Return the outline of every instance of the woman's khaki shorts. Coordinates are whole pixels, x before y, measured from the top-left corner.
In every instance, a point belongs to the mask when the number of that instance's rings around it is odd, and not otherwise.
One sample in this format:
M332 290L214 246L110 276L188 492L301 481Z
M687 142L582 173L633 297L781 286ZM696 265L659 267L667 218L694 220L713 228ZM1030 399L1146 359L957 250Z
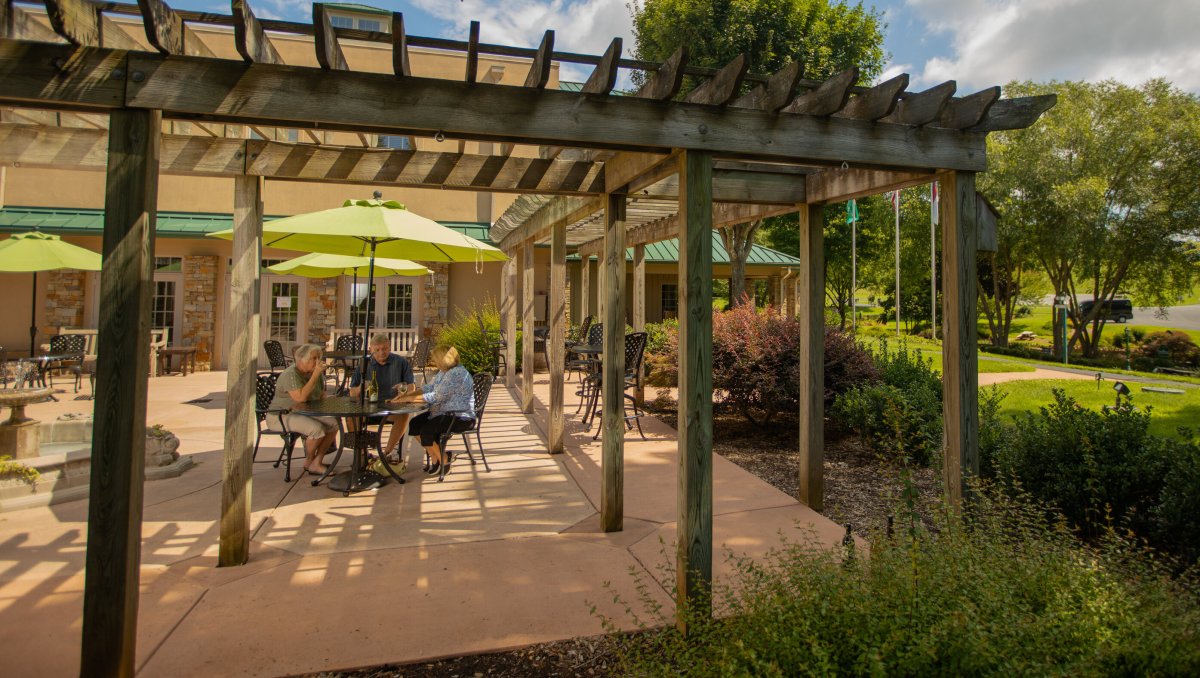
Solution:
M320 438L329 432L337 430L337 419L332 417L313 417L290 413L284 417L284 424L289 432L296 433L307 439ZM271 414L272 421L268 422L274 427L278 427L279 414Z

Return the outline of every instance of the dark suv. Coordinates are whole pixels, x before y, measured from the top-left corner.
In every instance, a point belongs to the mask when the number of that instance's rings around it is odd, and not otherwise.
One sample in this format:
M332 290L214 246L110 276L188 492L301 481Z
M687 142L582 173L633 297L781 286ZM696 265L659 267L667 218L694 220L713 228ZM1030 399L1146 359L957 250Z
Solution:
M1121 323L1131 320L1134 316L1132 302L1128 299L1114 299L1109 302L1104 303L1101 310L1101 317ZM1095 302L1092 300L1087 300L1080 303L1080 312L1085 318L1090 315L1094 307Z

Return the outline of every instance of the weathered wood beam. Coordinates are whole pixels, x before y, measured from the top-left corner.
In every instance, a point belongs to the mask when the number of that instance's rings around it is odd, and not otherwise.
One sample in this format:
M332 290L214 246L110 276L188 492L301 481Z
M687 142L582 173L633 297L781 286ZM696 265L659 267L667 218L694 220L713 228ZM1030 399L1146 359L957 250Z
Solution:
M151 45L161 52L169 54L209 57L215 57L214 53L199 39L198 35L187 26L181 17L162 0L138 0L147 38Z
M13 10L13 0L0 0L0 37L7 38L15 38Z
M673 174L676 170L675 156L671 154L647 153L633 153L627 152L617 154L605 161L604 168L605 189L607 193L620 192L636 192L645 186L656 182L663 176L658 170ZM648 180L640 181L636 180L649 176Z
M0 10L5 13L0 23L0 37L7 37L13 39L55 43L64 42L64 39L51 29L47 28L21 7L15 6L11 0L3 0Z
M718 106L726 106L736 95L748 70L749 64L747 57L744 53L736 57L723 67L713 76L689 92L685 97L684 102Z
M248 0L231 0L231 8L234 21L234 32L236 49L246 62L262 64L282 64L282 60L270 40L266 35L261 24L254 14Z
M592 282L592 273L591 256L580 252L581 262L581 316L593 315L593 304L594 286Z
M713 447L712 424L712 219L711 186L712 156L705 153L684 150L680 164L682 194L679 203L677 236L679 240L678 289L680 310L678 364L678 499L676 571L676 590L677 624L685 633L688 614L706 616L711 612L712 550L712 463Z
M604 240L605 246L603 273L601 280L600 296L603 300L603 355L601 439L601 524L603 532L614 532L623 530L624 437L625 433L624 404L625 370L625 266L626 196L618 193L606 195Z
M534 397L535 356L533 339L535 326L535 294L534 243L528 242L521 247L522 296L522 355L521 368L522 378L521 401L521 412L526 413L532 412Z
M934 125L951 129L967 129L980 123L992 105L1000 98L1001 90L1000 86L994 86L964 97L950 100L940 114Z
M878 120L890 114L895 108L898 95L908 86L909 74L900 74L852 98L848 102L841 110L834 114L839 117L871 121Z
M324 3L313 3L312 7L314 34L314 44L317 60L321 68L328 70L348 70L348 66L329 15Z
M505 251L512 249L529 240L538 241L547 237L551 228L560 221L569 225L599 211L603 205L603 198L575 199L561 196L553 199L539 210L520 227L504 236L498 246Z
M622 54L622 39L618 37L612 41L598 64L581 90L583 94L608 95L614 87L618 76L619 68L618 64Z
M477 21L471 21L469 29L468 43L466 53L465 83L476 83L478 72L479 37L480 31L480 23Z
M843 108L847 103L849 99L851 88L858 79L858 67L853 67L828 79L815 89L800 95L791 103L783 108L781 112L817 116L830 116Z
M762 205L728 204L713 204L711 220L715 229L773 216L794 212L794 205ZM626 236L627 247L658 242L676 237L679 227L679 215L675 214L629 230ZM578 245L576 250L579 255L598 256L603 252L603 238L598 238Z
M536 56L532 62L524 84L528 88L544 89L548 83L553 59L554 30L547 30L544 34Z
M1028 127L1035 123L1040 116L1056 104L1057 98L1055 94L1042 95L1000 100L995 102L980 123L967 130L971 132L984 132L1023 129Z
M157 166L162 114L148 110L121 110L111 113L105 200L101 294L98 340L105 349L98 354L95 409L92 444L87 544L83 606L81 676L133 676L135 667L142 525L147 392L149 373L149 341L158 183Z
M100 14L96 5L88 0L45 0L48 19L55 32L72 44L86 46L101 46L100 25Z
M938 119L947 104L956 91L956 81L947 81L919 93L914 94L898 102L893 113L881 119L885 122L920 126L931 123Z
M805 176L807 201L811 203L839 202L928 183L933 180L933 174L922 172L896 172L853 168L845 170L830 169Z
M256 387L256 368L259 349L259 312L263 210L262 179L255 177L237 177L234 183L234 228L228 323L227 397L222 474L222 494L218 564L223 567L240 566L248 561L250 548L253 457L257 426L254 410Z
M803 74L803 64L799 62L791 62L771 76L767 82L759 85L746 94L734 101L732 106L736 107L762 110L773 113L779 112L794 99L799 81Z
M688 52L685 46L680 46L639 89L634 96L640 98L662 101L670 100L678 93L681 87L688 58Z
M800 323L799 361L801 373L799 383L799 500L817 512L823 509L824 409L824 362L825 296L823 242L824 217L822 204L799 204L800 226L800 262L796 276L798 316Z
M998 224L999 214L995 208L982 193L976 192L978 235L977 250L981 252L996 252L998 248Z
M940 222L942 227L943 321L943 374L944 460L943 479L948 504L959 508L967 491L968 478L979 474L978 363L976 297L976 258L978 239L975 174L963 172L939 172Z
M549 405L548 450L552 455L564 452L565 417L564 412L564 379L567 312L566 301L566 223L559 223L552 227L550 260L549 319L549 332L546 339L549 376Z
M410 76L411 72L407 40L402 12L393 12L391 25L392 45L393 69L395 75L405 77Z
M722 203L787 204L795 204L806 200L806 179L805 175L783 174L774 174L734 170L713 170L713 201ZM679 193L679 183L676 176L668 176L657 183L644 189L638 190L638 195L660 197L677 197Z
M816 118L808 115L776 116L760 111L700 106L667 106L630 97L595 99L564 91L506 87L477 88L456 81L413 77L398 89L393 75L260 65L250 68L236 62L132 52L127 55L130 77L119 91L132 108L164 108L176 117L209 116L207 120L244 124L257 123L405 134L441 130L456 138L640 150L704 145L709 152L808 164L861 163L894 170L906 167L985 170L985 137L929 127L915 128L897 125L863 125L860 121ZM93 87L112 77L114 65L103 64L112 51L0 40L0 105L18 100L60 104L98 101L96 91L81 92L84 78ZM72 66L64 73L51 65L55 58L74 61L101 60L82 78ZM280 92L287 92L286 111L279 106ZM501 111L520 111L520 115L504 116ZM338 91L341 96L330 99L327 91ZM278 119L285 111L290 120Z
M517 295L518 281L519 251L511 250L505 250L508 259L503 262L502 273L501 323L503 323L505 343L505 385L510 388L516 384L517 352L517 333L518 299Z

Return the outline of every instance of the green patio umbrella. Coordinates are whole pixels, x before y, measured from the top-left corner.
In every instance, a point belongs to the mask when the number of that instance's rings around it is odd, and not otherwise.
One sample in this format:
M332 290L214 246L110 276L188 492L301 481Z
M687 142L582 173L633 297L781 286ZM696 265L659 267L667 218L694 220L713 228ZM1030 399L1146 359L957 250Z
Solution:
M267 267L272 273L317 278L325 278L349 275L354 277L354 289L357 285L358 275L371 275L369 257L315 253L311 253ZM432 270L409 260L384 258L376 258L374 262L374 273L384 276L415 276L432 275ZM352 334L357 334L356 314L351 313Z
M0 271L11 272L33 272L30 337L30 355L34 355L36 342L36 306L37 272L61 269L100 270L102 265L102 255L63 241L59 236L33 231L13 235L0 243Z

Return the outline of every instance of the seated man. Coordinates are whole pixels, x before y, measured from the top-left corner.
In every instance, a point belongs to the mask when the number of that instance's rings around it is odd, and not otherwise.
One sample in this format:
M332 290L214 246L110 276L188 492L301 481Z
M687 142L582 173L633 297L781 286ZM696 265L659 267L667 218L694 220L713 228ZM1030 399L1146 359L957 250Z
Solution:
M305 343L294 351L295 362L280 374L276 383L276 392L286 395L297 403L319 400L325 397L325 381L324 374L329 365L322 358L322 347ZM289 413L284 420L287 430L300 435L305 439L305 455L304 469L317 476L325 473L326 467L323 463L323 457L335 440L338 428L336 419L329 417L314 417Z
M364 383L369 384L373 382L377 384L379 401L382 402L407 391L416 382L409 361L403 357L390 352L390 338L385 333L378 333L372 336L368 345L371 356L365 366L365 377L362 370L356 371L352 379L349 392L352 397L358 397ZM398 414L389 416L389 421L392 425L383 454L391 458L408 425L409 414Z

